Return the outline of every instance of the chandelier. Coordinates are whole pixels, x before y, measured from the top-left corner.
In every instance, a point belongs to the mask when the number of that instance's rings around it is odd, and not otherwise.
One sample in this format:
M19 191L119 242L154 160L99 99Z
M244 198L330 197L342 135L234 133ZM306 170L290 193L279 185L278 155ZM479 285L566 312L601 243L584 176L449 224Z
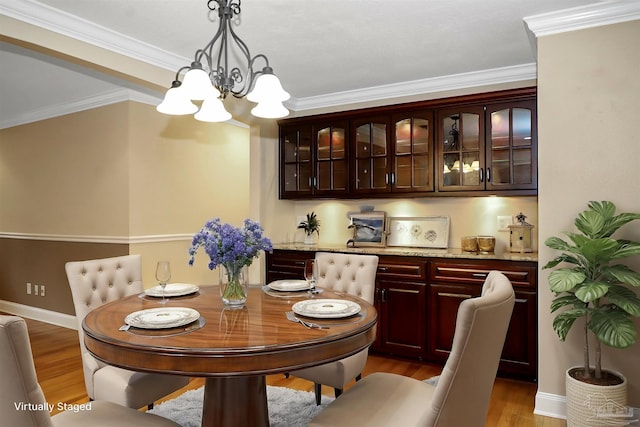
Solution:
M247 45L236 33L231 25L232 18L240 13L241 0L208 0L207 5L210 11L218 11L219 27L212 40L203 48L196 51L194 61L188 66L184 66L177 71L175 78L161 103L155 108L161 113L173 115L193 114L197 120L208 122L219 122L229 120L232 116L224 107L223 100L230 94L237 98L246 97L250 101L258 104L251 110L252 115L263 118L278 118L287 116L289 112L282 103L291 97L282 87L279 80L274 74L267 57L262 53L252 57ZM239 65L229 65L229 56L241 57ZM255 71L256 62L264 61L263 69ZM191 101L202 101L200 107ZM186 72L181 82L180 74Z

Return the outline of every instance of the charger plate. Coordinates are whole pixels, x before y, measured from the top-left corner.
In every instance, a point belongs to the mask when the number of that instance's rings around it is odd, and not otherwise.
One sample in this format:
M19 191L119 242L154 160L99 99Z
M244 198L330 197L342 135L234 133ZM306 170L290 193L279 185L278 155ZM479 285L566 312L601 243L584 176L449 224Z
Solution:
M162 307L137 311L130 314L125 317L125 323L131 326L144 329L161 329L172 328L186 325L199 319L201 314L193 309L185 307Z
M309 299L293 304L292 309L295 313L306 317L319 318L339 318L348 317L359 313L361 309L360 305L353 301L340 299Z
M270 289L282 292L293 292L305 290L309 290L309 283L305 280L277 280L272 282L267 285Z
M174 297L187 295L192 294L199 291L199 287L197 285L184 283L168 283L165 288L164 293L164 297ZM158 297L162 297L163 295L162 289L160 285L148 289L144 291L147 296Z

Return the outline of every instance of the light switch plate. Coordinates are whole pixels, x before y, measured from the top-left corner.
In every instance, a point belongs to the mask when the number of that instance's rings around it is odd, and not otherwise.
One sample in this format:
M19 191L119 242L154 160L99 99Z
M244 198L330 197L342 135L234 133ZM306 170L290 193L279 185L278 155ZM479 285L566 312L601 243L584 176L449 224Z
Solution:
M509 231L509 230L508 226L512 224L513 222L513 217L509 216L498 216L497 219L497 227L498 231Z

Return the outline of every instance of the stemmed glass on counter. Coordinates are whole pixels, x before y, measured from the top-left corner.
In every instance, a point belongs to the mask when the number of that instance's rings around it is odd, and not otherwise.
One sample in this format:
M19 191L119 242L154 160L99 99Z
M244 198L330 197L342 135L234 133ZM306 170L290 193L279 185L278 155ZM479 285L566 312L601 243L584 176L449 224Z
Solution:
M309 286L309 290L311 294L317 293L315 288L316 284L317 274L317 265L314 259L309 259L305 261L305 266L304 271L305 279Z
M158 261L156 269L156 279L158 280L159 284L162 289L162 299L161 304L165 304L167 301L165 297L165 288L167 284L171 277L170 264L168 261Z

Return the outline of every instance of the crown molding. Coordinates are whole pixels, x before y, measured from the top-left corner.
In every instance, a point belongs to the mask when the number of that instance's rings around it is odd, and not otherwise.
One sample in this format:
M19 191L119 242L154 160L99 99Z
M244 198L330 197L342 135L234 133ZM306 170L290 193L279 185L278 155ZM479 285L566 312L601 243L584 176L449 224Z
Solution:
M76 39L159 67L173 72L185 64L191 62L188 58L180 56L99 25L87 20L33 0L0 0L0 13L10 17L44 29Z
M606 1L589 5L581 6L544 14L535 15L524 18L525 25L532 34L537 37L578 30L612 24L620 23L640 19L640 2L637 0L617 0L612 1Z
M536 64L531 63L520 65L438 77L391 84L380 86L334 93L330 94L292 100L284 103L291 109L295 111L300 111L337 106L343 106L347 104L354 103L375 101L401 97L433 93L450 90L460 89L484 86L495 84L532 80L537 79L537 71Z
M30 111L28 113L9 117L4 120L0 120L0 129L3 129L44 120L87 110L130 100L153 105L157 105L161 100L160 98L145 94L129 89L116 89L101 93L97 95L80 99L70 102L65 102Z

